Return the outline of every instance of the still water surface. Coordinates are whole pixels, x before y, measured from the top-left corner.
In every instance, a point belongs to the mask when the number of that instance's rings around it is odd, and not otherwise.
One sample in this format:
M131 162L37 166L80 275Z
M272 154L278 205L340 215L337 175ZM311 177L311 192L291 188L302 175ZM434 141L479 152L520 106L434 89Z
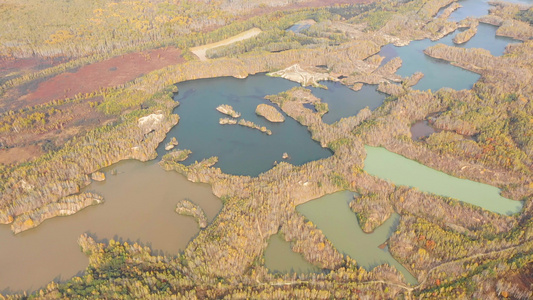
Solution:
M428 137L432 134L436 132L435 128L432 127L427 120L421 120L412 125L410 129L412 139L415 140L419 140Z
M363 232L359 225L356 215L349 209L349 204L353 199L355 193L348 191L343 191L319 198L297 206L297 211L302 214L316 225L340 252L349 256L357 262L361 266L368 270L382 264L388 264L397 268L403 275L408 283L412 284L416 284L417 280L399 263L393 258L387 248L383 249L377 247L384 243L394 231L399 222L399 215L395 214L389 218L386 222L369 234Z
M299 274L304 273L319 272L320 268L306 261L301 254L292 251L290 243L284 240L280 234L277 234L270 237L268 246L265 251L265 265L271 272L291 273L295 273Z
M445 61L427 56L423 51L427 48L438 44L442 44L464 48L482 48L490 51L493 56L502 56L507 44L519 41L506 37L502 37L496 36L497 27L490 25L481 23L478 27L478 32L472 39L465 43L460 45L455 45L452 40L458 32L453 33L437 41L432 41L428 39L413 41L408 46L398 47L390 44L381 48L380 55L385 57L383 64L395 57L399 56L402 60L402 65L396 74L407 77L417 72L422 72L424 76L413 88L420 90L426 90L430 89L434 91L444 87L452 88L456 90L471 89L473 85L480 77L478 74L456 67Z
M325 85L328 89L313 88L312 91L315 96L322 99L323 102L328 104L329 111L322 118L323 121L328 124L332 124L340 119L356 115L361 110L366 107L373 111L384 102L386 95L377 91L377 85L364 85L359 91L355 92L351 89L337 82L326 81L320 84Z
M179 143L178 148L191 150L192 154L183 164L187 164L217 155L219 162L215 165L228 174L255 176L272 168L274 162L281 161L284 151L292 158L288 161L295 166L330 156L331 151L322 147L312 139L307 129L288 116L283 123L272 123L254 113L258 104L272 104L263 97L283 92L299 84L283 79L270 77L258 73L243 80L229 77L189 81L177 84L179 91L176 99L181 104L174 110L180 117L179 125L170 131L165 141L158 149L160 154L164 154L164 146L172 137L176 137ZM323 82L329 89L310 88L314 95L328 103L330 111L323 117L326 123L332 123L342 118L355 115L362 109L366 107L374 109L383 103L385 96L377 91L375 86L364 86L361 91L356 92L341 84L333 82ZM268 136L260 131L237 125L219 125L219 119L228 117L215 110L220 104L228 104L241 114L241 118L266 127L272 131L272 135Z
M211 192L209 186L190 183L179 174L164 171L154 163L128 161L111 166L120 172L115 176L109 175L105 182L91 184L87 190L99 193L107 200L105 204L88 208L72 216L48 220L36 228L14 236L6 225L0 226L0 293L35 290L54 279L67 279L84 269L89 261L80 251L76 241L82 233L88 232L99 240L111 238L144 242L156 250L175 255L199 232L193 218L178 215L173 211L179 199L188 198L202 207L211 220L221 208L221 203ZM181 104L175 111L181 118L179 125L172 130L158 150L160 154L166 153L162 146L174 136L178 138L180 148L194 151L187 163L213 156L219 156L217 167L230 174L256 175L270 169L274 161L280 161L283 151L291 156L290 163L297 165L330 156L331 152L312 141L307 130L290 118L280 124L273 124L255 115L255 107L261 103L270 103L262 97L290 89L298 84L278 78L270 78L264 75L255 75L243 80L228 78L205 79L180 83L177 99ZM391 153L384 153L367 146L368 155L365 168L368 172L399 184L416 186L420 189L456 198L496 212L510 214L520 211L522 204L499 196L497 188L452 177L423 166ZM352 195L336 194L298 206L298 210L314 221L340 250L356 259L362 265L369 268L384 262L394 265L413 283L415 279L385 251L377 248L389 235L397 218L392 218L370 235L362 233L354 215L346 205ZM437 42L425 40L413 42L407 47L384 46L380 54L390 59L399 55L404 62L398 73L407 77L420 70L426 75L414 88L436 90L445 86L457 89L470 88L480 76L422 54L424 49L436 43L450 44L455 33ZM343 117L354 115L365 106L375 108L383 102L384 97L371 86L364 86L362 91L355 92L339 84L325 81L328 90L312 89L313 93L329 105L330 111L323 118L326 123L332 123ZM513 40L494 36L496 27L480 24L476 37L460 47L481 47L489 50L494 55L501 55L506 44ZM245 119L267 127L273 131L272 136L236 125L218 125L218 118L225 117L214 109L221 104L231 104ZM461 19L468 15L484 15L488 9L487 0L459 1L465 7L455 12L450 18ZM433 181L446 190L441 191L422 183L432 176L438 176ZM421 176L421 181L402 181L412 177L405 174ZM288 244L274 248L286 252ZM531 0L513 1L532 5ZM372 158L379 160L373 168ZM485 197L477 198L482 192ZM274 236L272 243L277 243Z
M136 161L125 161L110 167L118 171L118 175L111 175L108 171L106 181L92 183L86 190L99 193L105 198L106 203L87 208L71 216L53 218L45 221L38 227L14 236L7 225L0 226L0 293L34 290L44 286L52 280L65 280L84 270L88 264L88 259L80 250L77 240L81 234L88 233L99 240L116 239L127 241L135 241L170 255L176 255L199 231L197 224L192 217L178 215L174 210L178 200L186 198L201 206L211 221L222 207L221 201L213 195L209 185L191 183L175 172L167 172L154 163L143 163Z
M287 152L291 158L290 163L296 165L330 156L332 153L311 139L310 132L288 116L283 123L272 123L254 113L258 104L271 102L263 98L267 95L276 94L294 87L298 84L279 78L272 78L265 75L256 75L243 79L238 79L229 77L198 80L185 82L177 84L179 91L176 99L181 104L174 110L180 117L179 125L172 129L167 136L165 143L172 137L176 137L179 143L179 148L192 150L192 154L183 164L187 164L217 155L219 160L216 166L226 173L237 175L246 175L255 176L272 168L275 161L281 161L283 153ZM215 110L220 104L229 104L237 111L241 113L241 118L266 127L273 132L270 136L257 130L237 125L219 125L219 119L229 117Z
M489 3L492 0L459 0L458 2L462 7L454 12L450 15L449 20L456 21L460 21L468 17L473 17L475 18L484 16L489 14L489 10L491 6ZM513 3L520 4L533 5L533 0L506 0L503 2L508 2Z
M485 184L469 180L457 178L433 169L382 148L376 147L365 146L367 154L365 162L364 170L370 174L381 178L389 180L395 184L415 187L422 191L457 199L461 201L476 205L497 213L510 215L519 212L522 207L522 203L502 197L498 188Z

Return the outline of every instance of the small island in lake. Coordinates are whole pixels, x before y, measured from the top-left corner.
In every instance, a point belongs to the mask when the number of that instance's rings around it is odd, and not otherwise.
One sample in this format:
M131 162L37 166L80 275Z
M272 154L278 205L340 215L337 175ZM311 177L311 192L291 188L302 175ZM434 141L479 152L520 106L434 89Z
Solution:
M263 117L269 121L272 122L284 122L285 120L284 116L274 107L270 105L264 104L259 104L256 109L256 114Z

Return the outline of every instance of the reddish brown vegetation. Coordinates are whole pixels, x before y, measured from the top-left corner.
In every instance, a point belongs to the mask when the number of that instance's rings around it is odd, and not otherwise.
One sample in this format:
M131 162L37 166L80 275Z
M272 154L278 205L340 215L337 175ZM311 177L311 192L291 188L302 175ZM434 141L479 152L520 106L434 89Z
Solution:
M39 69L51 67L66 61L60 58L51 59L33 58L28 58L18 59L12 58L0 57L0 76L8 76L12 73L25 73L29 71L35 71Z
M151 71L159 69L169 65L181 63L185 61L181 56L181 50L174 48L162 48L158 49L133 53L120 56L82 67L74 73L64 73L56 76L40 84L35 91L25 97L24 100L28 101L27 105L34 105L44 103L54 99L70 98L80 93L90 93L98 90L123 84Z
M112 116L106 115L93 108L89 107L91 102L100 102L102 97L96 97L77 102L67 103L57 106L59 112L47 117L46 124L18 131L2 132L0 139L0 164L10 164L28 161L37 157L43 154L43 149L49 150L59 147L72 138L83 132L93 129L115 118Z

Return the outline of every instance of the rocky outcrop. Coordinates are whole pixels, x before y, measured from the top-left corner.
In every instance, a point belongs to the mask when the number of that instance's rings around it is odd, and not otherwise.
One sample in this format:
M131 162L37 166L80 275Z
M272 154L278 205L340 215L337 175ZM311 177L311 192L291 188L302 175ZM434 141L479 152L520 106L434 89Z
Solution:
M172 137L170 141L165 145L165 150L169 151L170 150L171 150L176 146L178 145L178 142L176 138L174 137Z
M139 128L141 128L144 134L146 134L157 129L164 119L166 117L162 114L150 114L150 115L143 117L139 118L138 123Z
M232 106L224 104L217 107L216 110L231 117L236 118L240 117L241 115L240 113L235 111Z
M104 173L102 172L97 171L97 172L92 173L91 175L91 179L95 181L104 181L106 178Z
M338 81L338 79L331 76L327 73L323 73L305 70L299 64L295 64L285 69L275 72L271 72L266 75L276 77L281 77L286 79L300 83L302 86L306 86L323 87L317 82L327 80L334 81Z
M259 104L256 109L256 114L265 118L269 121L272 122L284 122L285 120L284 116L274 107L270 105L264 104Z
M190 216L194 217L198 224L201 229L205 228L207 225L208 221L205 213L202 208L198 205L193 203L189 200L183 199L178 202L175 212L181 215Z
M232 125L237 124L237 120L229 118L220 118L219 120L219 124L224 125Z

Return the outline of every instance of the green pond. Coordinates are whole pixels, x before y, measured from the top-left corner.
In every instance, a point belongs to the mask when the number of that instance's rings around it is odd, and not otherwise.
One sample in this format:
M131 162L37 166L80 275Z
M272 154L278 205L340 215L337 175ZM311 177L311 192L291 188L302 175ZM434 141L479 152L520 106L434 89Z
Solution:
M519 212L522 208L522 202L508 199L501 196L499 188L485 184L464 179L457 178L433 169L382 148L376 147L365 146L367 154L365 162L364 170L368 173L383 179L389 180L395 184L415 187L422 191L453 198L465 202L476 205L497 213L510 215Z
M363 232L359 225L356 215L349 207L349 203L353 200L355 193L348 191L343 191L319 198L297 206L297 211L302 214L316 225L340 252L351 257L361 266L368 270L370 270L379 265L386 264L393 266L402 273L408 283L413 284L417 284L417 280L398 262L393 258L387 248L383 249L377 247L386 242L397 226L399 222L399 215L395 214L389 218L386 222L369 234Z
M265 259L265 266L273 272L290 273L297 273L299 274L304 273L319 272L320 268L310 263L303 258L303 256L292 251L290 243L284 240L280 234L275 234L269 239L268 246L265 251L264 257Z

